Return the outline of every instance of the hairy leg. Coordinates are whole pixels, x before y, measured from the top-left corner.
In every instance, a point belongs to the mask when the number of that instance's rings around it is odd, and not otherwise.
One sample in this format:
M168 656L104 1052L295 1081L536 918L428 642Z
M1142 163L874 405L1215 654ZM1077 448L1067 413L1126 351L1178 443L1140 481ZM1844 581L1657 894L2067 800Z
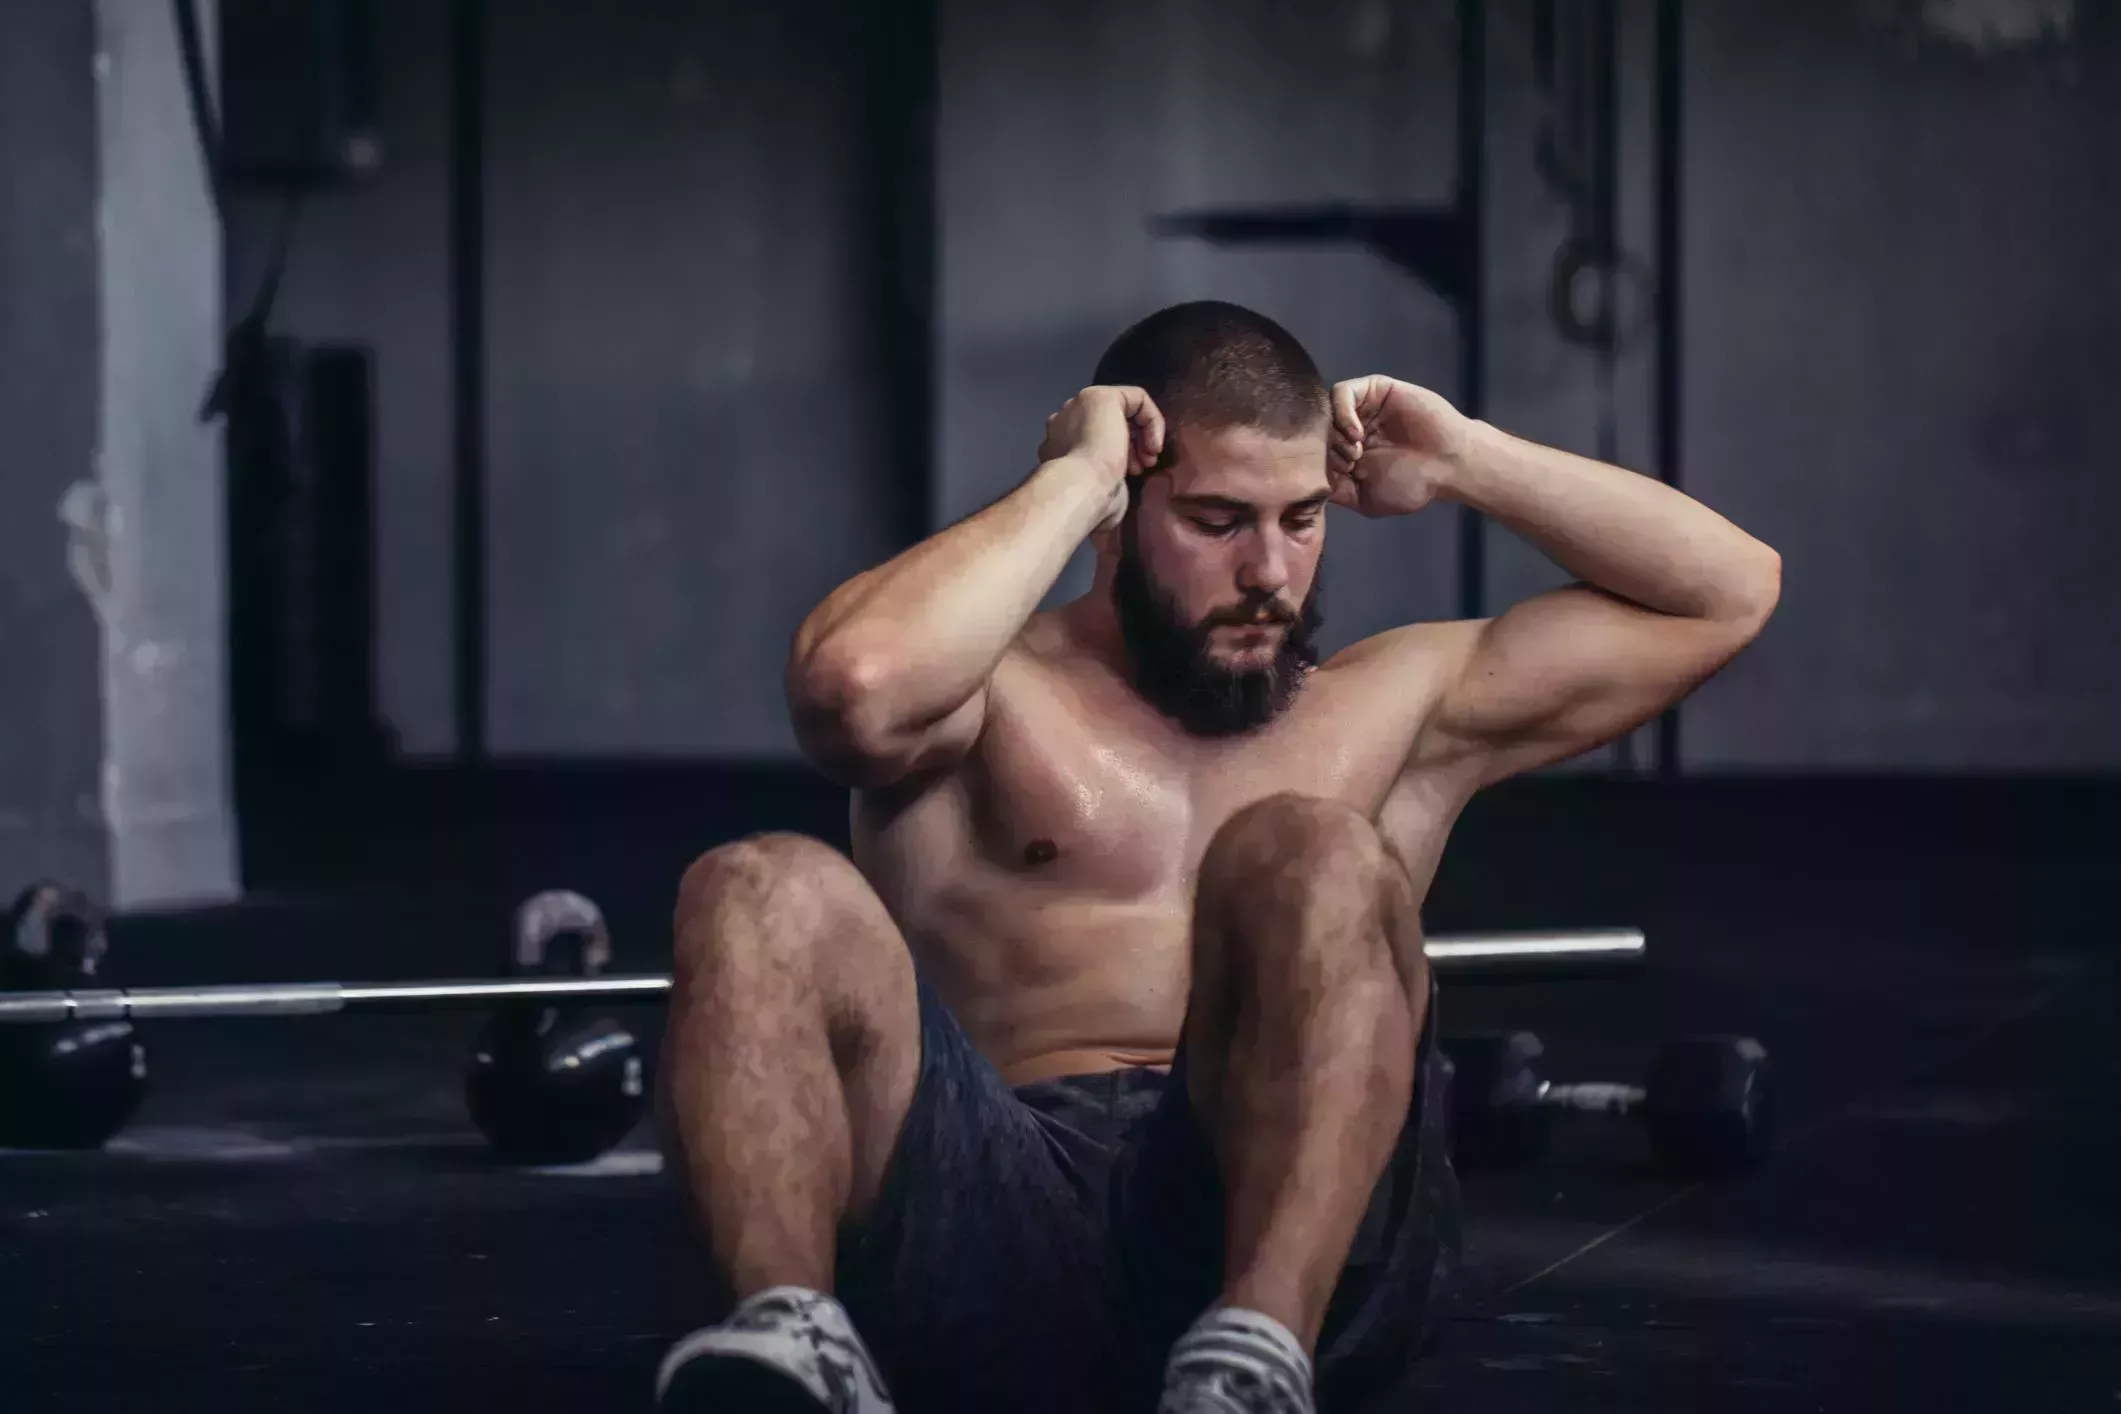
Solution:
M675 978L662 1069L666 1130L715 1262L737 1300L778 1285L831 1291L839 1228L862 1217L873 1203L915 1089L920 1063L918 1004L913 962L889 914L850 862L823 843L795 835L764 835L718 848L699 859L683 878L676 916Z
M1343 804L1279 795L1246 808L1220 830L1203 859L1194 919L1193 972L1186 1040L1188 1098L1209 1129L1226 1190L1225 1283L1220 1304L1270 1315L1313 1351L1349 1250L1410 1109L1417 1043L1430 992L1416 901L1406 870L1369 821Z

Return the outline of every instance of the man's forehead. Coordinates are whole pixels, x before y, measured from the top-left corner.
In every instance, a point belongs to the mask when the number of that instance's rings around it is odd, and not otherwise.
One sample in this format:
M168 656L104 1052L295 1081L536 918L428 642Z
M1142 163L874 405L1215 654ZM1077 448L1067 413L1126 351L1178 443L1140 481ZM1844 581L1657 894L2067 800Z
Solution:
M1175 430L1174 456L1169 473L1172 496L1216 496L1253 501L1297 501L1331 489L1326 469L1326 434L1323 424L1315 430L1291 437L1279 436L1257 428L1239 427L1210 429L1182 426Z

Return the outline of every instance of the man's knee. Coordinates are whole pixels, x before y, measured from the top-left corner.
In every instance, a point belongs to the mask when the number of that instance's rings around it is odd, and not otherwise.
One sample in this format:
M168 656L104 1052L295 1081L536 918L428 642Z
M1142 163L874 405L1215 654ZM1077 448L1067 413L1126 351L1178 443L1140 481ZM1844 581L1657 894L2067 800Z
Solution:
M685 871L679 885L675 922L677 968L681 985L686 974L735 950L784 949L806 946L823 932L832 911L847 908L856 890L866 893L868 887L850 861L822 841L794 833L763 833L721 845L703 854Z
M1403 871L1375 825L1358 811L1340 802L1295 794L1279 794L1240 809L1217 831L1204 855L1200 873L1202 902L1243 912L1285 909L1318 897L1350 900L1375 896Z
M1401 859L1368 817L1341 802L1286 793L1264 799L1240 810L1217 832L1203 859L1196 909L1202 936L1242 948L1247 937L1256 937L1275 955L1310 943L1356 949L1366 958L1389 959L1406 994L1427 997L1427 966L1421 943L1418 900Z

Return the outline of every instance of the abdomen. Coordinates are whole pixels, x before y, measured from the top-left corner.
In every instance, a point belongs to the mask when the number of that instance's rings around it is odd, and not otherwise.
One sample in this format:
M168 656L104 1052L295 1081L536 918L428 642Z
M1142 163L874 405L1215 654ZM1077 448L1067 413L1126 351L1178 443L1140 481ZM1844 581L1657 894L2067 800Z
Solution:
M923 975L981 1051L1008 1074L1055 1055L1110 1056L1112 1065L1164 1063L1175 1048L1183 1025L1189 981L1189 930L1183 909L1166 905L1039 897L1035 889L958 885L912 905L902 924ZM1106 1069L1109 1065L1071 1063L1071 1071Z

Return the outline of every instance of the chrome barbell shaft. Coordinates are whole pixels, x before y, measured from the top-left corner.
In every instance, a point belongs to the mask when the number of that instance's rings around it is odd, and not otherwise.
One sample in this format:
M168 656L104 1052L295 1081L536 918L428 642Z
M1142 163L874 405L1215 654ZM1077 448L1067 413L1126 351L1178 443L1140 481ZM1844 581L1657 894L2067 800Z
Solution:
M672 983L668 975L579 978L442 980L368 984L328 982L0 993L0 1024L122 1017L149 1019L223 1016L291 1016L335 1013L352 1007L413 1010L492 1004L523 1000L648 999L668 993Z
M328 1014L354 1008L419 1010L523 1001L645 1001L667 994L673 983L668 975L618 975L587 978L443 980L363 984L327 982L0 993L0 1025L119 1018L153 1019L228 1016L290 1016ZM1428 940L1425 951L1443 976L1540 976L1585 967L1627 967L1642 961L1647 941L1639 929L1437 936Z
M340 985L343 1005L378 1005L418 1009L433 1005L467 1005L518 1000L646 999L664 995L671 989L672 979L667 975L613 975L587 978L519 979Z
M1590 930L1442 935L1429 938L1424 947L1430 963L1443 976L1505 975L1541 976L1582 967L1631 967L1644 961L1647 939L1641 929Z

